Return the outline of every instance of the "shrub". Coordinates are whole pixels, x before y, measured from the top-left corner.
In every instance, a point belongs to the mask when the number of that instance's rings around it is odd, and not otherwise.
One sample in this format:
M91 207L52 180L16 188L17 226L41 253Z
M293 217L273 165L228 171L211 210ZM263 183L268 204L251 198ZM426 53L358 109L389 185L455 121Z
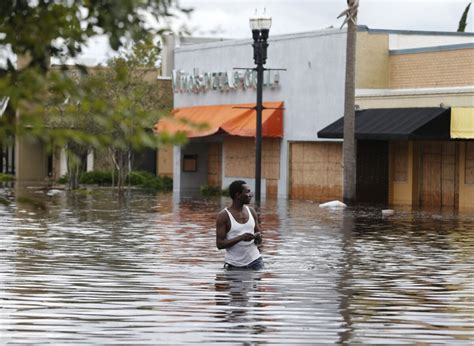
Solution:
M148 189L163 191L171 191L173 186L173 180L169 177L158 177L149 172L143 171L131 171L127 177L127 181L133 186L139 186ZM104 185L112 185L112 172L94 171L81 173L80 184L97 185L101 186ZM66 183L68 177L64 176L58 180L58 183Z
M14 175L8 174L0 173L0 182L7 182L14 181L15 179Z
M81 184L96 184L101 186L102 185L111 185L112 183L112 172L92 171L90 172L85 172L81 174L80 180L79 180Z
M173 187L173 180L171 177L165 176L164 177L160 177L162 189L164 191L172 191Z
M127 180L131 185L140 186L144 188L156 190L161 191L171 191L173 186L173 182L172 178L168 177L158 177L149 172L141 171L133 171L128 174Z
M58 179L57 182L59 184L67 184L68 180L68 179L67 175L64 175Z
M222 190L220 187L208 185L204 185L200 187L200 191L203 196L218 196L225 195L226 191L227 190Z
M143 185L150 181L151 181L158 178L149 172L143 171L133 171L128 174L127 178L127 182L129 182L131 186L132 185Z

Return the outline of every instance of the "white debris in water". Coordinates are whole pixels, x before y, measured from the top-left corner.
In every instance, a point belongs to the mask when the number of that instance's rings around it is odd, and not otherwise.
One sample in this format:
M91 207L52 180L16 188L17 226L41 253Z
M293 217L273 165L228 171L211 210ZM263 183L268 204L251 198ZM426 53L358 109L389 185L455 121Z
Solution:
M311 229L317 230L322 228L319 226L312 226Z
M50 190L46 193L48 196L52 196L62 193L62 190L53 189L51 190Z
M392 215L394 214L394 210L390 209L385 209L383 210L382 211L382 215Z
M345 208L348 206L342 202L338 201L339 200L335 200L333 201L327 202L319 205L320 208Z

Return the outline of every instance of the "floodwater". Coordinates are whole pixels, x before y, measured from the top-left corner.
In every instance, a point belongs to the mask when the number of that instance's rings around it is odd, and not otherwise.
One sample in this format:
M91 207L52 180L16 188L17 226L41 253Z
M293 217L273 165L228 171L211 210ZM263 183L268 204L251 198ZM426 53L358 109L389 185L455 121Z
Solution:
M324 343L375 344L442 343L473 345L474 335L474 215L433 212L415 212L399 209L391 217L382 216L379 208L340 210L325 210L308 201L265 201L261 208L261 222L265 231L263 252L266 268L258 272L226 272L223 268L223 253L215 248L214 220L217 211L228 203L228 198L174 200L171 195L134 191L120 200L109 190L92 190L73 194L62 193L50 197L39 191L31 194L33 199L0 204L0 343L55 344L118 344L215 342L236 343Z

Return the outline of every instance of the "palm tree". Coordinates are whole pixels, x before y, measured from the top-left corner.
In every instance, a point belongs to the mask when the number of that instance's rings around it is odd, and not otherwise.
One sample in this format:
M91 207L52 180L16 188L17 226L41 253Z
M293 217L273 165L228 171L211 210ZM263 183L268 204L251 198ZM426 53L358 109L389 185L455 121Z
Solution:
M355 70L356 50L357 28L357 15L359 0L347 0L348 8L337 17L346 16L341 28L347 23L346 63L345 93L344 112L343 160L343 170L344 176L343 197L344 203L349 205L355 203L356 199L356 152L355 129Z
M467 19L469 11L471 4L471 2L470 2L465 9L463 13L459 22L457 32L465 32L465 29L467 25Z

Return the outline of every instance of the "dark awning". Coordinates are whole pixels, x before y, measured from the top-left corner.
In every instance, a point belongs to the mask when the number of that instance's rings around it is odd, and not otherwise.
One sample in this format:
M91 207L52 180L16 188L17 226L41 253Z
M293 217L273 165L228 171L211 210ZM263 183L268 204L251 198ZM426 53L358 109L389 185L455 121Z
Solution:
M355 139L378 140L405 139L450 139L450 108L447 109L438 107L424 107L422 108L403 108L369 109L356 111L355 118ZM344 117L340 118L317 133L320 138L343 138Z

